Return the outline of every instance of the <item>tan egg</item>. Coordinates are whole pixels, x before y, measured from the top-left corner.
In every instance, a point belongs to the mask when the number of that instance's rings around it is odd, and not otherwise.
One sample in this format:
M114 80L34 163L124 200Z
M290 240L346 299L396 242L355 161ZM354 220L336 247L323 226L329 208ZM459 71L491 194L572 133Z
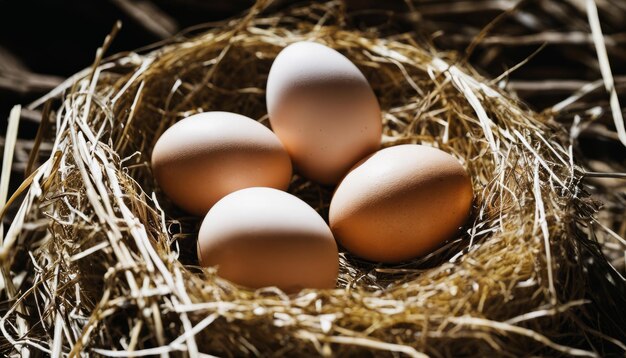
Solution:
M324 184L333 184L338 182L358 160L380 148L382 128L381 113L378 102L366 78L352 62L338 52L321 44L310 42L298 42L287 47L279 53L272 65L268 78L266 96L268 112L272 128L285 146L291 157L297 170L305 177Z
M263 186L286 190L290 182L292 171L290 158L279 140L271 130L254 120L239 114L224 112L207 112L191 116L178 122L164 132L155 145L152 155L152 169L158 183L167 196L176 204L185 210L196 215L203 215L220 199L231 192L248 187Z
M353 254L369 260L383 262L397 262L411 259L430 253L445 241L454 237L467 219L471 209L473 193L470 177L457 159L441 150L425 146L409 144L395 146L380 150L356 165L339 184L331 200L329 216L330 226L338 242Z
M218 275L246 287L257 288L268 286L276 286L289 293L295 292L303 288L335 288L339 264L337 245L328 226L315 210L298 198L288 193L274 189L258 187L245 189L229 194L217 203L207 214L201 226L198 237L198 253L199 261L202 266L217 266Z

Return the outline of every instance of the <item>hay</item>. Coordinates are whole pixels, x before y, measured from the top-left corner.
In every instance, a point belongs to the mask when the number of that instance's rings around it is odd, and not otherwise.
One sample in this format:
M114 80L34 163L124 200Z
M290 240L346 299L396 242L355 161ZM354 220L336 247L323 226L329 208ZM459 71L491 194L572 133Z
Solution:
M0 347L6 354L93 355L115 357L202 353L223 356L260 355L284 356L405 354L412 357L475 355L559 355L594 356L625 349L622 321L626 291L619 273L612 270L594 239L593 224L597 204L590 200L581 182L585 174L572 157L570 134L546 116L533 113L457 59L455 53L438 53L407 36L381 37L342 28L342 6L334 2L293 9L284 14L260 16L257 12L266 4L260 1L246 17L194 37L181 37L151 52L122 54L100 61L113 36L107 38L94 66L70 79L61 107L43 119L54 123L53 155L26 180L24 201L5 237L0 252L9 303L0 320L0 329L7 342ZM419 143L439 147L460 159L471 174L476 195L472 215L461 236L429 256L399 265L374 265L343 253L337 290L306 290L290 297L272 287L251 292L219 278L212 269L197 268L193 251L199 220L176 209L160 191L150 172L149 159L155 140L174 122L199 111L217 110L234 111L267 122L263 89L272 60L285 45L302 40L316 40L339 50L356 63L373 85L384 113L384 145ZM332 189L295 177L289 189L326 217Z

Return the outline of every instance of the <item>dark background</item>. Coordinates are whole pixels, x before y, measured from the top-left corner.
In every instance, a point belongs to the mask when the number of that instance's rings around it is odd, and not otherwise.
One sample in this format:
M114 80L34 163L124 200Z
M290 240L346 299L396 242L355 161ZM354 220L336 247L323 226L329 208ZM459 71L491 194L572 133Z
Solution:
M255 3L251 0L212 1L208 0L49 0L24 0L14 1L0 0L0 117L6 117L11 106L17 103L27 103L45 93L63 79L90 65L98 48L117 20L122 20L123 27L110 49L109 54L138 48L156 42L192 25L234 17ZM586 17L573 5L581 1L556 0L538 1L522 1L521 13L505 18L491 30L486 43L480 46L471 58L473 64L488 75L495 76L524 59L542 44L541 32L549 43L533 60L512 74L511 79L519 82L512 87L538 111L549 106L573 92L580 84L600 78L594 49L589 39L579 39L589 32ZM346 0L348 10L353 16L350 25L363 28L373 24L384 24L402 31L416 31L442 49L464 50L468 43L483 27L517 2L504 0L447 1L435 0ZM615 76L626 75L626 0L613 0L618 6L599 7L603 30L615 44L609 50ZM570 80L554 87L549 91L528 89L528 81L550 80ZM302 1L277 0L273 2L272 9L283 8Z

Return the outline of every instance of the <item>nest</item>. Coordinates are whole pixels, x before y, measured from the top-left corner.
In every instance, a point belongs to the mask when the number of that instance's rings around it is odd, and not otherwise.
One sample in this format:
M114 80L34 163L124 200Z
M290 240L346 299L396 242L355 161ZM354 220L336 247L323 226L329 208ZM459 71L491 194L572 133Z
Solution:
M203 353L220 356L405 355L416 357L474 355L494 356L545 355L597 356L624 347L620 318L625 290L594 239L593 225L597 204L590 200L581 181L585 173L573 159L570 134L546 115L538 115L495 86L452 53L440 53L408 36L358 32L343 27L341 4L310 5L277 15L258 15L264 4L260 2L244 17L197 35L182 34L160 47L139 53L122 53L102 61L102 55L113 36L107 38L94 66L73 77L65 86L62 105L53 111L47 102L41 133L53 133L53 155L30 175L20 190L26 195L0 250L9 303L0 320L0 328L7 343L0 346L7 354L68 356L89 355L116 357ZM271 62L282 48L301 39L321 42L343 53L359 67L371 83L383 110L383 147L413 142L440 148L461 160L471 175L475 194L472 216L459 236L428 256L394 266L361 261L345 252L340 253L340 275L336 290L304 290L291 296L271 287L252 291L218 278L214 269L198 267L194 250L200 219L181 212L162 194L151 173L149 159L156 140L172 123L197 112L217 110L238 112L267 124L264 89ZM295 176L288 190L310 204L326 219L332 189Z

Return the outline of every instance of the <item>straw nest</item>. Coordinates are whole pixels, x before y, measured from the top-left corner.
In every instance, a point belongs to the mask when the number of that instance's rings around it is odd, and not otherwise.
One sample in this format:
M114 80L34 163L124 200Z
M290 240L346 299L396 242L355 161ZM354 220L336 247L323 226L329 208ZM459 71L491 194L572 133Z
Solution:
M455 53L439 53L417 43L409 36L386 36L343 29L340 4L330 3L294 9L282 15L258 15L261 2L245 17L195 36L182 35L160 47L144 53L127 53L100 60L110 41L108 37L93 67L72 77L57 111L47 106L43 123L54 129L53 155L24 182L25 199L3 242L1 255L10 303L1 318L0 327L7 343L0 346L8 354L126 356L205 354L223 356L400 355L419 356L500 355L560 355L595 356L623 348L623 284L609 267L591 230L596 208L580 183L584 173L573 158L569 133L546 117L533 113L456 58ZM160 191L149 169L151 149L162 132L179 119L201 111L222 110L244 114L267 124L264 90L271 61L284 46L299 40L316 40L340 51L356 63L369 80L383 108L384 147L409 142L438 147L460 159L471 174L476 195L471 217L460 236L426 257L398 265L381 265L361 261L342 252L338 285L334 290L305 290L291 297L272 287L250 292L217 277L213 269L198 268L193 250L200 219L177 210ZM295 176L289 190L326 215L332 190Z

